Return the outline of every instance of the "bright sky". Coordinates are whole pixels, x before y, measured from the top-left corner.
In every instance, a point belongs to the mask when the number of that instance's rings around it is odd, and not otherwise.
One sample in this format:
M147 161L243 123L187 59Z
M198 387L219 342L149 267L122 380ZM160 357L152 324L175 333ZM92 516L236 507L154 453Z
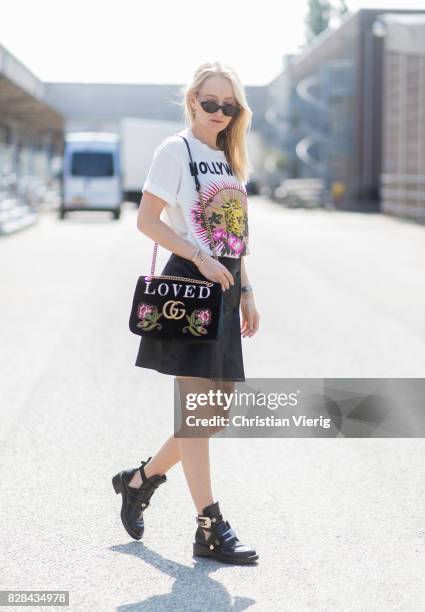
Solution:
M200 62L220 60L233 66L245 85L265 85L280 72L283 54L296 51L304 41L304 18L308 1L261 0L258 4L242 0L155 0L151 1L123 0L73 0L69 2L54 0L1 0L0 42L42 80L72 82L155 83L185 83L191 78L194 70ZM360 8L425 8L423 0L347 0L348 7L354 11Z

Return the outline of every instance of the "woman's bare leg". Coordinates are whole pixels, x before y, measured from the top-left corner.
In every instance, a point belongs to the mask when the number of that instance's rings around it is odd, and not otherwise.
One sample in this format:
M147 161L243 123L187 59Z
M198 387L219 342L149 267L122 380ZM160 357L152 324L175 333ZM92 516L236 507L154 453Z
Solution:
M201 438L198 430L194 433L194 437L187 437L177 438L171 435L160 449L145 466L146 477L156 474L164 474L179 461L181 461L186 480L188 484L190 492L198 513L201 514L204 507L214 502L212 491L209 449L209 437L207 429L203 429ZM220 388L225 392L230 393L234 388L235 383L196 377L178 376L176 379L179 387L181 407L182 407L187 393L207 393L211 389L216 390ZM210 417L214 414L221 414L220 410L207 405L197 408L196 416L205 417ZM139 487L142 483L140 472L138 469L130 482L130 486ZM215 432L221 428L210 428L209 435ZM205 535L208 536L208 532L204 530Z
M148 478L155 474L164 474L172 468L175 464L181 460L180 440L173 435L170 436L159 450L145 466L145 473ZM140 471L136 470L129 484L130 486L138 488L141 486L142 482ZM177 377L179 378L193 380L201 380L191 377Z
M186 437L178 438L180 446L180 456L183 469L193 501L196 507L198 514L202 514L203 508L215 502L212 491L209 449L210 436L219 431L222 427L212 427L208 429L196 430L195 437ZM207 393L211 389L215 392L219 388L226 392L233 390L235 382L228 382L203 378L187 377L177 377L180 391L180 397L182 406L186 393ZM207 404L206 406L198 406L196 410L196 416L206 418L216 415L222 415L221 409ZM207 538L209 531L203 530Z
M204 507L214 502L212 491L211 480L209 448L209 437L183 437L177 439L179 443L181 461L186 480L194 503L199 514L201 514ZM207 392L211 387L211 380L207 379L191 377L177 377L177 382L179 386L181 406L183 406L186 393L192 393ZM202 415L198 407L196 416L208 416L204 406ZM209 532L204 531L207 538ZM182 408L182 421L184 413Z
M173 467L176 463L180 461L180 450L178 440L173 436L169 437L159 450L145 466L144 470L147 478L155 474L164 474ZM136 470L129 484L133 487L139 487L142 483L142 479L140 474L140 470Z

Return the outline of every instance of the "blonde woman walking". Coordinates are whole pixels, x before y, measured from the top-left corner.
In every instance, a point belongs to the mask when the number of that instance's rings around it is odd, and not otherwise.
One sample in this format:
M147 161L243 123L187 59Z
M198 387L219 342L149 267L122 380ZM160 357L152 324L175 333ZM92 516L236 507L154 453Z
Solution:
M252 116L240 79L230 67L217 62L203 64L196 70L193 80L184 90L184 108L187 127L177 134L167 138L156 148L145 184L138 214L138 229L159 244L172 252L161 274L206 279L220 283L223 291L224 309L224 334L214 342L199 344L141 337L135 365L175 376L182 402L188 393L208 392L211 388L232 392L235 381L245 381L241 338L251 337L258 331L259 317L245 264L245 257L249 252L248 214L246 184L249 167L246 139ZM140 467L121 471L113 477L114 490L122 495L121 519L126 530L135 539L142 538L144 531L144 511L149 507L151 497L158 487L167 480L166 473L180 460L197 513L197 527L193 544L193 555L213 558L219 561L243 564L256 562L259 556L253 548L240 542L234 530L223 516L218 502L213 495L211 485L209 447L209 437L176 437L172 435L155 454L142 462ZM192 172L198 175L218 258L213 257ZM196 416L210 418L212 407L198 408ZM192 153L193 163L189 163L188 152L182 136L186 137Z

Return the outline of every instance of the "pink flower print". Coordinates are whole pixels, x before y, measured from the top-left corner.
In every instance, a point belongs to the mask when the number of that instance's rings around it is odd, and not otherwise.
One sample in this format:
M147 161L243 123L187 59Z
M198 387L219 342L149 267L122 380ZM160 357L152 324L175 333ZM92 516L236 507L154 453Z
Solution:
M243 253L244 248L244 244L242 240L239 241L239 245L235 250L235 252L239 255L242 251Z
M183 328L183 332L189 332L196 336L204 335L208 333L207 329L203 326L210 324L212 318L210 309L195 309L190 315L186 315L189 324Z
M243 250L244 245L242 240L233 235L231 235L228 239L228 244L232 251L237 254L241 253Z
M145 331L150 331L154 329L160 330L163 326L157 321L162 317L162 313L158 313L158 309L155 305L144 303L143 302L138 304L137 311L137 315L140 321L137 323L137 327Z
M227 232L222 228L216 228L213 233L213 237L215 240L219 240L225 238L227 238Z
M138 317L139 319L143 319L149 314L153 311L153 306L145 303L140 303L138 309Z
M199 310L196 312L196 316L201 320L204 325L208 325L211 320L211 313L209 309L205 310Z

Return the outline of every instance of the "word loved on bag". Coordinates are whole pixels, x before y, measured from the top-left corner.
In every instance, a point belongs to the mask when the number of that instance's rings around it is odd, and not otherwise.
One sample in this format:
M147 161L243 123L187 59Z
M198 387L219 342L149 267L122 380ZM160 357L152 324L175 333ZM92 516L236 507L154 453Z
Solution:
M151 287L151 282L153 281L146 280L144 293L148 295L154 295L157 293L163 297L169 295L182 298L188 298L207 299L211 293L210 287L203 285L186 285L186 286L176 283L169 284L161 282L155 287Z

